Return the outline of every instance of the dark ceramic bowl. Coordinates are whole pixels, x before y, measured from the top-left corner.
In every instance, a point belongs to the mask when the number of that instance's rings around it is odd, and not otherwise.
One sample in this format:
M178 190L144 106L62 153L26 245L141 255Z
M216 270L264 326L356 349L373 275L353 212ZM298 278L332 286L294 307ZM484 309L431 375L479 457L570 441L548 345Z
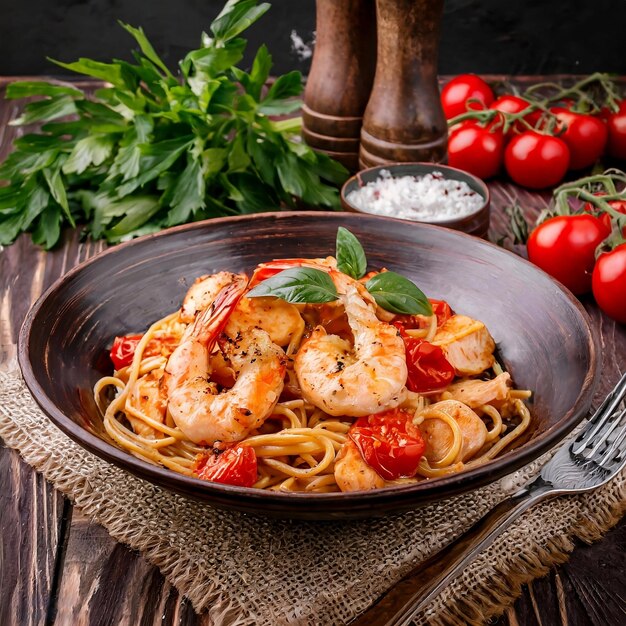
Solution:
M393 177L412 176L423 176L437 171L442 172L445 178L466 182L470 188L483 198L483 203L476 211L463 217L429 222L435 225L456 230L479 237L486 238L489 226L490 216L490 194L487 185L479 178L465 171L444 165L429 163L399 163L373 167L360 171L345 182L341 190L341 201L343 208L347 211L371 215L371 213L357 207L347 199L348 194L373 181L380 177L380 172L387 169ZM405 222L409 221L399 217Z
M42 296L28 314L19 337L19 359L24 377L36 401L53 422L73 439L97 455L153 483L220 507L293 518L327 519L379 515L418 507L426 502L467 491L490 482L526 464L560 440L587 413L598 371L597 351L586 314L577 300L535 266L489 243L442 228L384 218L346 213L286 212L220 219L182 226L113 247L71 270ZM224 485L187 477L135 458L108 441L91 393L95 381L113 369L106 353L115 335L145 330L151 322L178 308L188 285L200 274L220 270L249 271L259 262L282 257L319 257L333 253L338 225L346 227L361 239L372 268L384 266L409 276L430 296L448 300L454 309L484 321L497 342L504 363L519 387L533 390L532 427L526 440L517 448L478 468L419 484L358 493L302 494L278 493Z

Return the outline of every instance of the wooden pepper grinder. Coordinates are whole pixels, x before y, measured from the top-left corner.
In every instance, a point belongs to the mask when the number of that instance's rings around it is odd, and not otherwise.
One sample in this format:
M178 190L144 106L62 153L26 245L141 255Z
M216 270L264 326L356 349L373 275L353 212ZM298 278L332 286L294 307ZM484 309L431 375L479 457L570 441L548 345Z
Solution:
M376 65L376 33L375 0L316 0L316 43L310 71L306 86L302 111L303 119L303 137L308 145L331 156L342 163L352 172L358 169L359 142L364 110L369 98Z
M376 0L377 18L377 64L373 88L365 113L361 132L360 165L364 168L396 162L422 161L445 162L447 155L447 127L440 100L437 79L438 44L443 5L443 0Z

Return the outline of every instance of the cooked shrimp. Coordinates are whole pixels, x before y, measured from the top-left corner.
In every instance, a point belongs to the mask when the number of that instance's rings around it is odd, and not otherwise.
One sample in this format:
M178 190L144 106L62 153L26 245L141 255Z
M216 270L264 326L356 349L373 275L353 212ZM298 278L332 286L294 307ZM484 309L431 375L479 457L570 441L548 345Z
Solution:
M201 276L197 278L187 292L183 301L180 313L180 319L182 322L189 323L193 322L199 312L204 310L211 305L222 289L233 282L238 275L229 272L223 271L214 274Z
M375 489L384 487L385 483L384 479L372 468L363 459L356 445L352 440L348 440L342 447L338 455L335 463L334 472L335 480L342 492Z
M260 297L248 298L244 297L239 302L228 322L225 331L229 336L236 336L238 332L246 333L249 328L258 328L267 332L274 343L282 347L287 346L293 338L301 336L304 330L304 322L297 307L285 301L272 297Z
M166 386L168 393L168 411L174 421L187 437L196 443L212 445L217 441L234 442L242 440L252 430L260 426L271 413L282 391L285 372L285 355L281 348L274 344L266 332L254 328L244 337L222 339L224 350L238 378L232 388L218 394L218 387L211 379L211 371L209 355L217 340L221 329L245 288L245 283L234 282L223 291L215 301L214 310L208 308L197 318L190 336L184 340L170 358L166 367Z
M345 293L340 295L354 339L354 345L338 336L328 334L322 326L316 327L297 353L294 366L304 399L331 415L361 416L377 413L384 409L395 408L405 399L407 372L404 344L395 327L378 320L372 302L359 290L364 288L352 279L346 282Z
M166 409L166 399L160 384L160 380L163 373L162 369L153 370L139 378L133 386L130 395L130 410L127 409L127 416L135 433L139 435L149 437L154 436L155 430L141 418L134 415L132 409L134 409L151 419L161 423L165 423Z
M421 415L427 418L418 426L426 444L424 455L431 465L441 464L446 465L458 460L465 461L474 456L483 446L486 440L488 431L484 423L474 411L457 400L446 400L432 404L423 411ZM455 432L457 428L462 436L460 450L454 450L455 438Z
M493 365L494 361L493 352L495 348L495 342L483 323L463 315L453 315L437 330L432 343L441 347L451 365L455 368L457 375L474 375L479 374Z
M471 408L476 408L484 405L505 402L509 397L509 393L511 382L510 376L506 371L491 380L486 381L478 380L463 380L449 386L445 391L450 395L451 399L457 400L465 404Z

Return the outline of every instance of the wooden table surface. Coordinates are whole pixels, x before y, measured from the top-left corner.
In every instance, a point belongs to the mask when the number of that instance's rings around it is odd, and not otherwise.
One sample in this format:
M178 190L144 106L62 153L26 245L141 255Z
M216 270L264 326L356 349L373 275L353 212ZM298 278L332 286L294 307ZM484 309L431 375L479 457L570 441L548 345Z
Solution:
M102 527L92 522L19 458L18 453L3 446L0 439L0 626L21 626L36 624L76 625L209 625L209 618L196 616L189 603L141 555L114 541ZM617 626L626 623L626 520L621 523L593 546L578 543L568 563L553 568L547 576L524 587L521 598L502 617L489 623L500 626L549 626L557 624L576 626ZM57 278L74 265L103 249L101 242L80 242L76 233L67 231L60 247L50 253L40 251L24 235L12 246L0 252L0 367L8 368L16 363L16 344L19 327L31 303ZM601 313L590 298L583 301L603 346L603 377L595 401L596 405L626 369L626 328L615 323ZM546 205L549 194L530 193L502 180L490 183L492 202L491 241L496 241L511 231L503 208L517 201L531 220ZM16 131L6 123L17 115L17 104L0 100L0 161L6 156ZM0 97L7 80L0 79Z

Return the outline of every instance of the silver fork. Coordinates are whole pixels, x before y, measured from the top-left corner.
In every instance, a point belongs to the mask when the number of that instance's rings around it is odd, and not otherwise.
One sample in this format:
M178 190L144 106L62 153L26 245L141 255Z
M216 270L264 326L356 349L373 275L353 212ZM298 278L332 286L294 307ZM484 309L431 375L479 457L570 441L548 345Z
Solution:
M498 505L477 522L463 535L419 565L389 590L369 609L350 624L350 626L405 626L431 600L449 584L479 553L485 549L523 513L538 502L560 495L587 492L606 484L626 466L626 409L621 406L626 393L626 372L573 442L569 445L561 446L537 477L516 493Z

